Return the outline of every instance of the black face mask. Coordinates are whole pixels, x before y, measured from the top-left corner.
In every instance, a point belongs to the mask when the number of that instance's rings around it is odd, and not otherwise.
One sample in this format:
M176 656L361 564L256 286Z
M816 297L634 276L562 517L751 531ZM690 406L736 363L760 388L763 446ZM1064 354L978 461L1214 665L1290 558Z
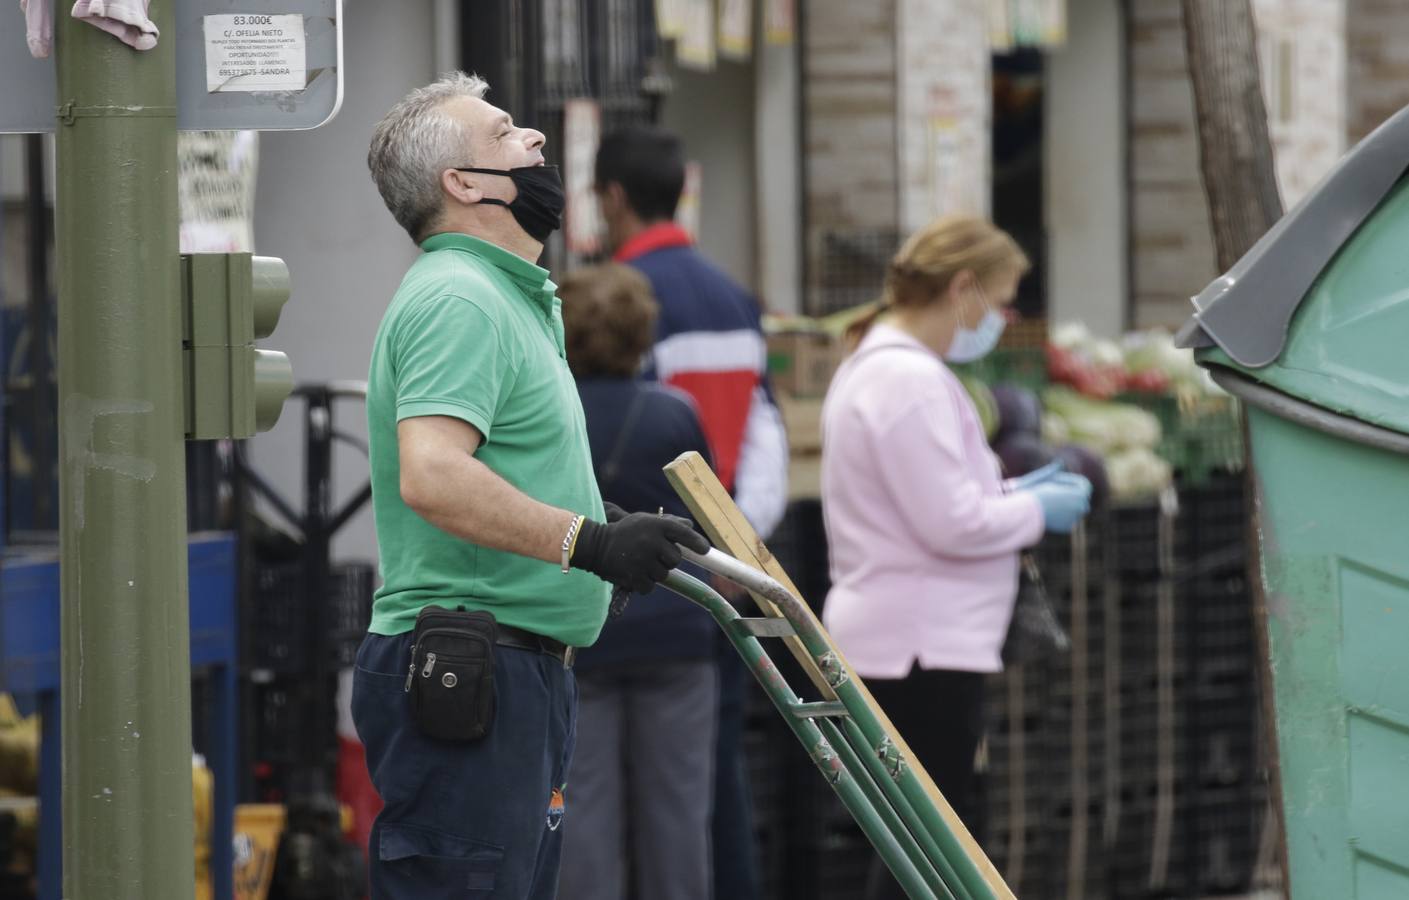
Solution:
M561 227L565 201L565 196L558 167L544 165L501 169L462 167L456 171L505 176L512 180L517 190L517 197L510 203L494 198L482 198L481 203L506 207L527 234L540 243L544 243L550 234Z

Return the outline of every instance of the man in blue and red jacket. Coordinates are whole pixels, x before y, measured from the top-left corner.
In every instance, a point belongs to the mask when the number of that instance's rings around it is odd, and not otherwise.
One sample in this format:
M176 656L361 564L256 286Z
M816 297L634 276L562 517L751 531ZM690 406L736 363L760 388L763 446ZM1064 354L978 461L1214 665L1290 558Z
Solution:
M781 521L786 506L788 452L785 430L766 378L766 351L757 299L704 256L674 219L686 175L680 139L657 128L631 127L604 136L596 157L595 186L615 260L635 267L649 279L660 308L656 343L648 359L646 375L687 392L695 400L718 477L760 536L767 537ZM713 834L715 898L750 900L758 895L742 749L746 670L732 647L720 639L720 711Z
M695 248L691 235L673 220L684 182L684 159L679 139L659 129L632 127L605 136L596 157L596 186L615 261L630 264L648 277L660 306L656 345L648 358L648 374L694 397L713 453L716 472L756 531L766 538L780 522L786 505L788 450L783 424L766 379L766 346L761 330L759 305L753 296Z

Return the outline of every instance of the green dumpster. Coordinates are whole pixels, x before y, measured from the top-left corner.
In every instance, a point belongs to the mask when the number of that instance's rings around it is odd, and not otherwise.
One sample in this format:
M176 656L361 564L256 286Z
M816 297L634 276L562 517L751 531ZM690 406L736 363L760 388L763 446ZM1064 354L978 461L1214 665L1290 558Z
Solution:
M1409 116L1406 109L1350 152L1316 191L1285 217L1234 268L1194 299L1196 315L1180 334L1219 383L1246 403L1261 522L1261 544L1293 900L1402 900L1409 897L1409 177Z

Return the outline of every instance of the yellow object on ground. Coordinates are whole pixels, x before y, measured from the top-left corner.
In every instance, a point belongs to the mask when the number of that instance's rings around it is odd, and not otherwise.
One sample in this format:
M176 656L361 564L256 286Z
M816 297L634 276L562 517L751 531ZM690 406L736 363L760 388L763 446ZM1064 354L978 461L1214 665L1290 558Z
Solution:
M39 731L39 719L36 714L22 719L11 697L7 694L0 694L0 787L25 795L33 795L37 790Z
M285 823L285 808L278 804L243 804L236 807L235 815L234 880L234 900L266 900L273 873L275 860Z
M195 846L196 900L213 900L213 887L210 867L211 855L211 840L213 821L213 776L201 756L193 756L192 777Z

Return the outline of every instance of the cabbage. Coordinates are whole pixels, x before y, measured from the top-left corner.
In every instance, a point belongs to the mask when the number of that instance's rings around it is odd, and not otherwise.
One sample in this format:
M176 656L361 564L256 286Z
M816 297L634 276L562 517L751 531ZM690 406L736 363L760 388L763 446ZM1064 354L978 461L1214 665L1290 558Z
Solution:
M1059 386L1050 388L1043 395L1044 405L1050 413L1057 415L1066 423L1069 441L1086 446L1104 455L1131 448L1153 449L1160 443L1162 435L1159 420L1152 414L1133 405L1097 400L1084 396L1069 388Z
M1105 464L1112 497L1118 501L1130 501L1147 499L1157 495L1173 483L1173 471L1170 464L1156 455L1152 450L1134 447L1106 457Z

